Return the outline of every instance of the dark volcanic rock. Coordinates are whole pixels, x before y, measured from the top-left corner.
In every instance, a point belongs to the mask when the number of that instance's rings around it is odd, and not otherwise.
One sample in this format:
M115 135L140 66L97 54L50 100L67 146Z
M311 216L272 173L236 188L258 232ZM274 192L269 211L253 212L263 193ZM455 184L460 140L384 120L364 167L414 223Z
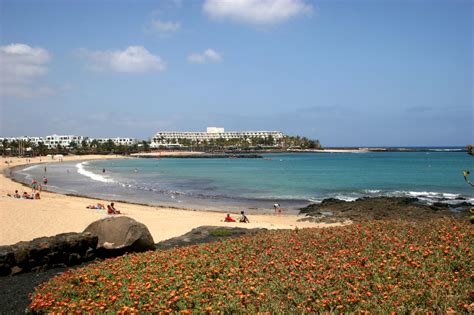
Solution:
M207 243L222 240L223 238L236 237L247 235L251 235L268 230L261 228L250 229L235 227L231 228L231 227L202 226L197 228L196 228L185 234L179 237L174 238L163 241L156 244L156 249L167 249L172 248L203 243Z
M469 204L465 202L455 206L461 211L451 211L450 206L444 203L435 203L431 205L422 204L417 198L397 197L382 197L370 198L366 198L360 198L352 202L348 202L332 198L323 200L320 204L311 204L304 208L300 209L302 213L307 214L306 218L300 219L305 221L334 223L335 222L343 222L349 220L356 222L366 220L403 219L414 220L422 220L440 217L449 217L461 219L467 219Z
M91 259L94 257L94 251L97 245L98 237L89 233L65 233L50 237L43 237L34 239L28 242L20 242L16 244L8 246L0 246L0 276L5 276L31 271L43 271L58 266L78 264Z

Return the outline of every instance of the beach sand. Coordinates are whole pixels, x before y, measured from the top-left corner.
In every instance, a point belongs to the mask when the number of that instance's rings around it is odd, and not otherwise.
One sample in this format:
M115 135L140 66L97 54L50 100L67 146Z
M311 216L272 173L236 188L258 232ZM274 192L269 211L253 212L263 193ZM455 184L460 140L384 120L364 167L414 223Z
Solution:
M17 199L7 196L7 193L13 195L16 189L21 193L24 191L31 192L31 188L15 182L6 177L5 173L9 167L25 164L59 162L48 157L22 158L1 157L0 162L0 220L1 224L0 233L0 245L9 245L22 241L28 241L38 237L49 236L67 232L81 232L92 222L108 217L105 210L86 209L86 206L100 202L106 204L111 201L88 198L69 196L51 192L43 191L40 200L31 200ZM223 221L225 214L213 211L191 210L141 205L115 202L116 208L126 215L146 225L150 231L155 242L161 241L182 235L199 226L217 226L277 229L287 229L317 227L327 227L341 224L334 224L303 222L296 221L303 216L293 215L249 215L250 223L227 223ZM121 156L113 156L90 155L86 156L65 156L62 161L125 158ZM238 214L232 214L236 219ZM36 179L41 183L41 178Z

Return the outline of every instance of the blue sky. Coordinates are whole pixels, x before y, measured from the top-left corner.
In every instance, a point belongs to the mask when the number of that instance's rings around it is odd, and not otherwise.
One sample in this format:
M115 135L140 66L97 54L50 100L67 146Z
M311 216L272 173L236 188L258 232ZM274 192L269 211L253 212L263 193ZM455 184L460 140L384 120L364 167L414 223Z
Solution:
M297 0L113 1L0 1L0 136L75 134L93 137L123 136L147 139L159 130L202 131L208 126L221 126L229 130L278 130L291 135L301 135L320 140L324 146L384 146L463 145L474 142L473 67L473 1L319 1Z

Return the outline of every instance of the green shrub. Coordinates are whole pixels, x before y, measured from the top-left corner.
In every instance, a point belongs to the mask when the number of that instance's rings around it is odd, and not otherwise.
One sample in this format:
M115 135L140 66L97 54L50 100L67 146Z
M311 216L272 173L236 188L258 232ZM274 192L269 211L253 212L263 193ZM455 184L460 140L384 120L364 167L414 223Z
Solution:
M462 313L470 312L473 301L472 227L469 223L447 220L437 220L432 222L412 223L400 221L372 222L342 227L322 229L301 229L297 231L271 231L210 244L198 245L170 250L127 255L66 272L37 287L31 298L30 310L38 312L92 312L131 313L142 312L201 313L205 312L248 313L264 312L279 313L333 312L416 313L426 312L443 313L453 310Z
M211 230L209 233L210 235L218 237L227 236L228 236L232 235L232 231L231 231L227 229L217 229L215 230Z

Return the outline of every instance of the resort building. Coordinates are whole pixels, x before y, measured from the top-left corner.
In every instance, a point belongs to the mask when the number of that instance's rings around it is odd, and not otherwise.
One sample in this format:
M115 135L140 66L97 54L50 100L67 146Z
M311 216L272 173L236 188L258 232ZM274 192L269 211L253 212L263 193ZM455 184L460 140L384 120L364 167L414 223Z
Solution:
M75 143L79 147L84 139L85 138L81 136L69 135L59 135L53 134L55 135L46 136L43 143L49 148L55 148L59 145L62 147L70 147L72 143Z
M123 138L119 137L115 138L90 138L82 136L70 135L57 135L55 134L44 137L32 137L26 136L16 137L0 138L0 146L3 146L3 142L11 143L15 141L20 142L30 143L37 146L42 143L49 149L58 147L58 145L65 148L70 148L73 143L80 148L84 140L89 144L95 140L99 143L105 143L111 140L115 145L119 145L130 146L138 143L138 140L133 138Z
M116 145L120 145L129 146L138 143L138 140L133 138L123 138L117 137L119 138L92 138L88 139L88 141L89 143L95 140L100 143L105 143L109 141L110 139Z
M166 146L170 144L178 144L180 140L184 139L200 143L213 140L222 139L226 140L237 139L246 139L248 140L254 138L267 138L272 137L276 142L283 137L283 133L278 131L237 131L225 132L225 129L220 127L207 127L207 132L187 132L165 131L159 131L152 137L150 147L155 148L162 146Z
M8 143L12 143L10 142L16 141L20 142L20 141L33 143L33 144L37 145L40 143L44 143L44 139L41 137L34 137L23 136L19 137L12 137L0 138L0 145L2 145L5 140Z
M30 143L33 145L37 146L41 143L45 145L49 149L58 147L58 145L65 147L70 147L72 143L76 143L79 147L84 137L80 136L70 135L58 135L54 134L49 136L43 137L34 137L24 136L18 137L0 138L0 143L3 147L3 143L6 139L7 143L15 142L22 143Z

